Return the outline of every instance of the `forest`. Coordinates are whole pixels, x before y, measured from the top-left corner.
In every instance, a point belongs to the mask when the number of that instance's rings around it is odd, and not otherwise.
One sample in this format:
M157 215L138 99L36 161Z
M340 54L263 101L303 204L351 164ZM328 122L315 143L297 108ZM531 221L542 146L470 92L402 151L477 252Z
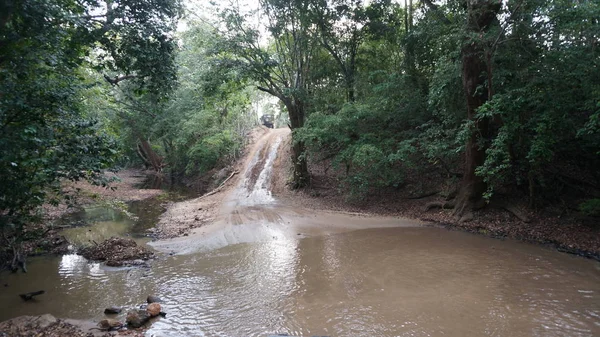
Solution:
M14 255L26 227L44 220L43 205L69 202L71 195L63 188L64 182L84 180L111 188L104 172L127 167L145 167L178 181L203 176L237 161L243 152L249 132L259 124L256 101L274 102L270 108L279 117L278 126L292 129L289 189L310 189L316 182L313 168L325 164L347 202L358 202L383 190L400 191L411 178L429 179L433 171L449 188L443 200L427 207L451 208L456 221L468 221L478 216L476 211L507 199L523 201L532 212L549 206L596 219L600 214L600 2L593 0L448 0L444 1L338 0L259 0L256 9L236 1L205 5L199 11L178 0L10 0L0 3L0 225L5 253Z

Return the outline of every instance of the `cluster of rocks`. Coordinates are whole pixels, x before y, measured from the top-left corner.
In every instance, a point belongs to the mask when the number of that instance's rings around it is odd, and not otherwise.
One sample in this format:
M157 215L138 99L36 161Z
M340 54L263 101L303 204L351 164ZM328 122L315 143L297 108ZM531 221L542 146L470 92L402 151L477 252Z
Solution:
M125 327L134 329L143 327L153 318L159 316L165 317L167 314L161 311L160 298L153 296L148 296L147 301L148 304L135 309L129 310L126 315L126 324L114 319L106 319L102 320L98 323L98 327L103 330L109 331L112 330L117 330ZM105 309L104 313L108 315L118 314L122 312L123 308L114 306Z
M154 256L153 252L146 248L138 245L135 241L131 239L113 237L98 244L83 248L79 252L81 255L90 260L101 261L105 261L106 265L116 267L138 265L143 265L146 261Z

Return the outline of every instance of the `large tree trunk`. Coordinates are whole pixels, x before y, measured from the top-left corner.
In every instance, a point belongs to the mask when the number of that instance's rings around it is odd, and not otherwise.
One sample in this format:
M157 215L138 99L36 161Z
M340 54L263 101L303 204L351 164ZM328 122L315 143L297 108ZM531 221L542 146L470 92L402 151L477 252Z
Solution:
M304 154L305 150L305 145L302 141L297 141L294 136L294 130L303 126L304 122L304 107L303 102L297 99L286 99L284 102L288 111L290 119L290 126L292 130L292 138L293 144L292 151L293 173L293 180L292 187L296 189L301 188L307 185L309 181L309 175L307 162Z
M138 153L143 160L149 165L157 172L161 172L163 167L163 158L157 154L146 139L142 137L138 137L139 142L138 149Z
M484 163L485 159L486 144L491 134L490 121L486 119L475 119L477 109L481 106L490 98L487 90L483 89L488 82L487 63L485 51L486 47L483 37L493 24L497 22L497 15L500 9L500 2L496 0L479 1L475 0L467 0L468 19L466 35L472 38L463 42L462 53L462 73L463 87L465 92L467 105L467 118L475 123L466 145L464 175L455 205L455 214L465 220L469 217L472 210L483 205L482 196L486 189L486 185L482 177L475 175L476 168ZM477 35L481 36L480 40L472 39Z

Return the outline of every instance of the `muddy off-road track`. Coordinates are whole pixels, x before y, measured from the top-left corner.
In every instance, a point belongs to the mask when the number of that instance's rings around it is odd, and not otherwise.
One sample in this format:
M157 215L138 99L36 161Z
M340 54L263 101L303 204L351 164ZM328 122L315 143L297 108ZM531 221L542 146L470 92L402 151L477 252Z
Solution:
M192 229L186 236L156 241L151 244L156 250L179 254L187 254L208 249L213 249L236 243L253 242L276 238L293 238L338 233L360 229L390 227L411 227L423 225L420 221L390 217L370 217L368 222L363 221L365 217L354 214L320 211L299 207L290 202L282 202L273 195L272 191L281 190L290 174L280 162L290 159L286 156L290 130L286 128L268 130L260 137L236 169L240 172L235 179L231 179L224 188L214 195L199 198L172 205L161 218L158 227L168 232L169 228Z

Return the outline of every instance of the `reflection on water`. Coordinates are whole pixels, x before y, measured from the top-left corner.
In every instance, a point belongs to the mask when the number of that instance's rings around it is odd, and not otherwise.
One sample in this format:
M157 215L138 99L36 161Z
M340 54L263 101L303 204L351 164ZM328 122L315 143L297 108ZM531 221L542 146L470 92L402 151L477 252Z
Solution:
M165 211L165 201L179 198L179 194L166 194L160 197L130 202L127 206L128 211L126 212L118 207L108 204L99 204L86 207L77 212L68 215L61 220L63 225L70 225L75 224L74 227L64 229L61 233L74 245L79 247L101 242L113 236L122 237L131 237L139 243L143 243L148 242L147 235L147 229L154 227L159 217Z
M132 307L143 302L149 293L162 297L167 317L154 323L147 336L264 336L269 333L287 333L291 335L376 336L600 336L600 268L599 263L520 243L505 242L434 228L385 228L293 240L278 236L266 242L237 244L198 254L162 257L149 269L110 270L93 263L89 264L75 254L59 258L38 258L30 263L30 274L2 274L0 292L0 319L26 314L51 313L60 317L101 319L103 308L113 305ZM35 303L22 302L16 294L40 289L47 290Z

